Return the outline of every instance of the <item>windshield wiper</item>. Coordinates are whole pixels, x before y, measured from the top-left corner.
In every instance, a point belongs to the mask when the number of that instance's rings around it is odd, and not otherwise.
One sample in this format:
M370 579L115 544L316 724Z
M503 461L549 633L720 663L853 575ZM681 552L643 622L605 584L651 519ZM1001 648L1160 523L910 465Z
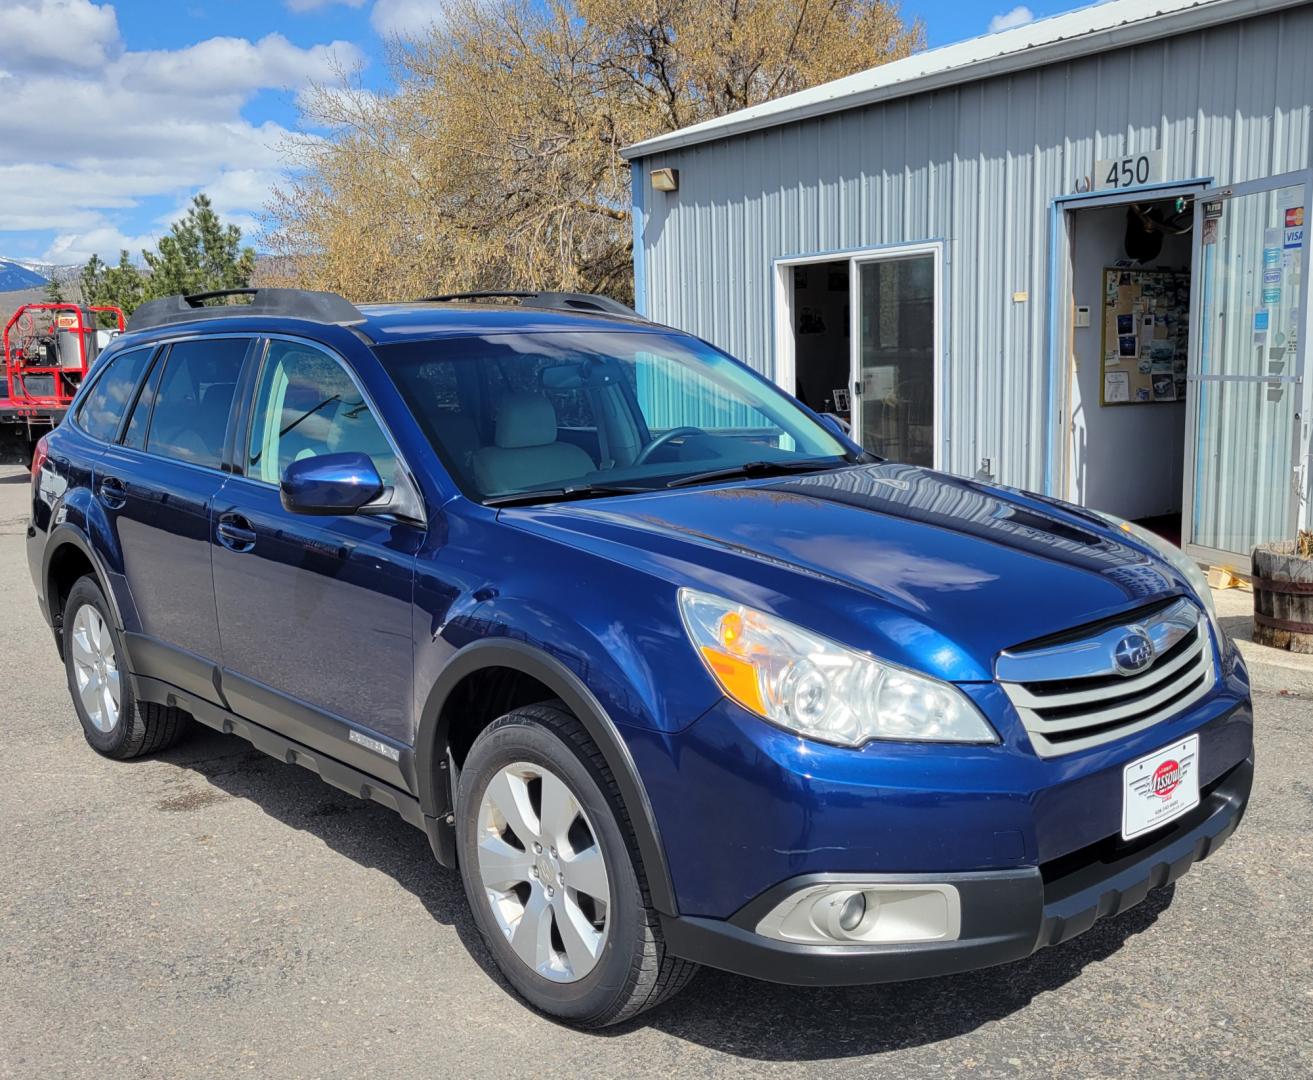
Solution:
M649 487L628 485L586 484L569 487L558 487L508 493L485 498L482 504L492 507L505 507L598 498L622 494L631 494L652 491Z
M754 478L803 472L810 472L843 467L853 463L844 459L825 458L797 460L769 460L751 461L730 467L698 473L675 479L666 484L667 489L742 477Z

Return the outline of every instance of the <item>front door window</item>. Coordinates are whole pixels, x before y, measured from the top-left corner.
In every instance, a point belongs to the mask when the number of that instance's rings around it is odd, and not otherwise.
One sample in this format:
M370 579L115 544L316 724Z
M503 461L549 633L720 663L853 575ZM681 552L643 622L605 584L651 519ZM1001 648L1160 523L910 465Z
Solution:
M255 418L247 466L251 476L276 485L289 464L310 457L341 452L360 452L369 455L385 484L392 484L396 469L396 456L358 388L336 360L317 349L295 342L278 340L271 344L256 401Z

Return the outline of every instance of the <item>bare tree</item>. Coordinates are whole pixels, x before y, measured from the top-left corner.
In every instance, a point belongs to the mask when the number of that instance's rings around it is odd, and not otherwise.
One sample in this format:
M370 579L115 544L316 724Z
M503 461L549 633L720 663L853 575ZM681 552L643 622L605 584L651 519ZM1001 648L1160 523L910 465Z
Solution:
M270 205L264 241L272 255L267 279L333 289L361 300L402 297L463 288L547 288L598 291L625 298L632 290L632 237L629 213L629 171L618 150L626 144L908 55L925 43L920 22L904 23L895 4L866 0L455 0L443 25L418 38L392 43L393 93L367 93L352 77L308 94L308 118L330 135L299 139L290 146L291 178Z

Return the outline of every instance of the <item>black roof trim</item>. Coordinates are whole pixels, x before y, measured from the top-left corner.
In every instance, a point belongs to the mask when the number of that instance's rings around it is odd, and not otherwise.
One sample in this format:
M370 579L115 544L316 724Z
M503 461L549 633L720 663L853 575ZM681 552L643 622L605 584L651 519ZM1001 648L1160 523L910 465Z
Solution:
M456 302L474 300L519 299L521 306L550 310L605 314L638 319L643 318L634 309L604 295L570 292L501 290L486 290L429 296L421 299L425 302Z
M162 326L210 319L267 316L303 319L320 323L349 324L363 322L364 316L354 305L336 293L284 288L238 288L187 295L175 295L145 302L134 311L127 324L127 333ZM208 306L205 301L232 296L251 296L251 303Z

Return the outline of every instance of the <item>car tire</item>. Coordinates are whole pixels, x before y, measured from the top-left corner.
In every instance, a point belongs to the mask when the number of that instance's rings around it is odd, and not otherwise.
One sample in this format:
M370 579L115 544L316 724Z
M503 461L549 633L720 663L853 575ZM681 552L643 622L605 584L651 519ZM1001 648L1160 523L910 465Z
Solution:
M698 965L667 954L626 810L606 762L580 722L556 702L518 708L493 723L478 736L460 771L457 796L458 853L463 883L478 927L506 980L530 1004L547 1015L583 1027L601 1027L625 1021L671 997L691 981Z
M178 741L187 731L190 717L179 709L137 701L122 661L126 654L103 591L93 577L83 576L72 586L64 605L62 622L63 650L69 690L87 741L99 754L122 761L162 750Z

